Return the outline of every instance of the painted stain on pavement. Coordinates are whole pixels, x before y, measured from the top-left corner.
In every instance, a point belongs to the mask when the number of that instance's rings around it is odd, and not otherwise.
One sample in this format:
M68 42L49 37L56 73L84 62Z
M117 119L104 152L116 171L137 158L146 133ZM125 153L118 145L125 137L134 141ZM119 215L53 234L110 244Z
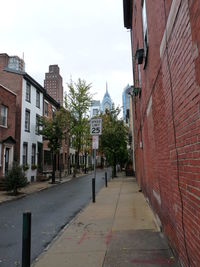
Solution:
M81 238L78 243L79 246L86 238L87 234L87 232L84 232Z
M106 235L105 240L106 245L110 245L109 244L112 238L112 231L111 231Z

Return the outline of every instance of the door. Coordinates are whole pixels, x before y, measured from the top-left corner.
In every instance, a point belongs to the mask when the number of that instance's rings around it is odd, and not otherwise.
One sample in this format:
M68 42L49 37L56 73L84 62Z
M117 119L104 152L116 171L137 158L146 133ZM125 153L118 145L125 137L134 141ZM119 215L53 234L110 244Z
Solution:
M10 148L7 148L6 146L5 153L5 174L7 174L9 166L9 154Z
M41 174L43 170L43 144L39 142L37 143L38 151L37 162L38 168L38 170Z

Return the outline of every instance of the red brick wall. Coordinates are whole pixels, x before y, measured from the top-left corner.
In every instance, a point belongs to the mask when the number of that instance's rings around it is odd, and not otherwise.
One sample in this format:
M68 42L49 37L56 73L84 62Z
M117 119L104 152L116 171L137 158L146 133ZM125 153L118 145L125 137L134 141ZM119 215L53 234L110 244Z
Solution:
M168 50L164 45L163 52L160 56L160 48L166 24L165 15L167 20L173 1L164 0L146 0L148 27L149 47L148 60L145 69L141 65L142 88L141 97L137 96L136 103L136 111L137 117L134 117L134 121L136 173L137 179L145 194L149 199L154 210L158 215L162 223L163 230L177 253L183 266L200 266L200 149L200 36L199 32L200 26L200 1L180 0L180 6L175 17L168 43ZM133 12L133 54L135 54L137 43L141 49L143 45L141 9L141 1L137 0L136 20ZM139 147L141 141L144 148ZM134 76L137 77L137 71ZM136 86L138 86L136 78Z
M15 134L16 116L16 95L10 92L0 85L0 108L2 104L8 108L7 127L8 128L1 127L0 125L0 142L1 142L10 136L14 138L12 139L15 139ZM3 174L3 171L1 167L0 168L0 176L4 175ZM3 152L2 155L1 162L3 162Z
M16 132L15 136L16 142L15 149L16 147L15 160L19 160L20 158L20 143L21 123L21 112L22 92L22 83L23 79L21 75L18 75L13 73L9 73L5 71L4 70L5 67L7 67L8 59L6 54L1 54L0 57L0 84L1 84L13 91L17 95L16 102L17 107L16 110L16 119L17 117L16 124Z

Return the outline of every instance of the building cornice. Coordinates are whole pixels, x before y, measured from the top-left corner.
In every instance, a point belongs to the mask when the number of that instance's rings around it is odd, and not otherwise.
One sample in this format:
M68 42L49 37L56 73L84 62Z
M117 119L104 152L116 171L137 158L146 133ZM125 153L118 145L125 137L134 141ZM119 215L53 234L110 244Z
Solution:
M4 85L0 84L1 88L2 87L9 92L16 96L18 95L6 87Z

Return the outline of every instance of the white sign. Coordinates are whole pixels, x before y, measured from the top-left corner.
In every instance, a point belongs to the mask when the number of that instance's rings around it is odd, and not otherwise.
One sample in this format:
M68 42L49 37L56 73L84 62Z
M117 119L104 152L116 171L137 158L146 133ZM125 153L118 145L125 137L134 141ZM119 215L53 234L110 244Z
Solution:
M98 149L99 147L99 136L92 136L92 149Z
M90 126L90 134L94 136L99 135L103 134L102 133L102 120L101 118L97 118L95 119L91 119Z

